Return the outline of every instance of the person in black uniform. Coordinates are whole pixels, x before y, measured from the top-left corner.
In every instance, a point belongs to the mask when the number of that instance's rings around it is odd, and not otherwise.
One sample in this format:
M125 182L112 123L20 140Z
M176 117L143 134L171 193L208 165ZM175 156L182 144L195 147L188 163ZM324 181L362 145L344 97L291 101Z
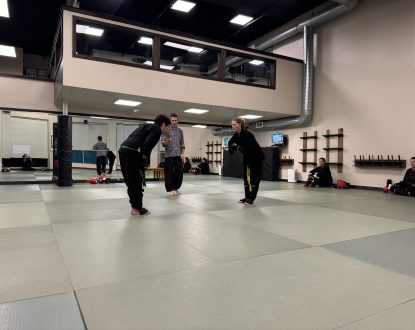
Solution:
M150 159L150 154L155 145L159 142L161 134L167 134L171 123L169 118L164 115L158 115L155 119L153 124L145 124L139 127L131 133L127 139L122 143L118 152L123 177L128 189L129 200L132 208L131 213L133 215L143 215L150 214L150 211L143 207L142 203L143 195L143 187L144 171L148 164Z
M209 163L207 159L208 158L202 158L202 162L198 165L197 166L200 172L200 174L207 175L205 174L209 174Z
M109 167L108 174L111 174L113 169L114 161L115 163L116 156L111 150L107 150L107 157L109 161Z
M238 201L239 203L252 204L256 198L262 174L262 164L265 157L260 147L253 134L244 128L244 120L237 118L232 120L232 129L236 132L228 142L229 150L230 154L233 154L238 149L243 155L244 180L245 194L245 198Z
M331 172L329 167L326 163L325 158L321 157L323 158L319 158L319 166L315 168L309 172L308 180L304 186L307 187L317 187L315 186L324 187L331 187L333 183Z
M403 180L393 185L392 186L390 190L395 193L399 195L411 196L415 196L415 157L411 157L410 160L410 164L411 166L405 173Z

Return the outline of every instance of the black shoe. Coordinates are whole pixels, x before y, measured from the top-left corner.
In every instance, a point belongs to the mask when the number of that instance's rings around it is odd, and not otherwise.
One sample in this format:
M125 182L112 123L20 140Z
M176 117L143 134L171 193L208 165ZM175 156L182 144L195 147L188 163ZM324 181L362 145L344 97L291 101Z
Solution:
M244 203L247 204L253 204L253 201L251 199L247 198L246 198Z
M141 208L140 211L140 215L149 215L151 213L148 209L144 208Z
M245 198L242 199L237 202L240 203L244 204L246 200Z

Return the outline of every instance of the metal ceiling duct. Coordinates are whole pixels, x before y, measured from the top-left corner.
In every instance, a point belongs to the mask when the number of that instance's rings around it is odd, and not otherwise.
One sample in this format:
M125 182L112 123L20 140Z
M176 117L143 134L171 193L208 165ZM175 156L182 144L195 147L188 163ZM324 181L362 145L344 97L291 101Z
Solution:
M314 50L313 35L313 28L348 12L355 8L359 0L334 0L338 5L313 16L300 23L296 26L268 38L258 44L252 44L248 46L260 50L266 50L285 40L294 36L300 33L304 33L304 57L303 80L302 110L300 115L295 117L290 117L267 121L263 121L263 125L250 124L249 127L254 130L276 129L302 127L306 125L311 121L313 113L313 91L314 87L313 78L313 54ZM221 128L212 130L212 135L224 135ZM226 129L227 133L229 135L229 129Z

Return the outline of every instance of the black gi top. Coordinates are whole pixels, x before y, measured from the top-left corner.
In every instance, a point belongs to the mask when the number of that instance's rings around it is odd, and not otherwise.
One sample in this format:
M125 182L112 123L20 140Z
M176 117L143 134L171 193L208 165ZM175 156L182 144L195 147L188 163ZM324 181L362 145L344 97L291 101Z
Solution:
M313 175L317 173L317 175L319 179L319 184L322 186L331 186L333 182L331 172L328 165L327 164L322 167L319 166L310 171L309 173Z
M153 124L146 124L139 127L131 133L127 139L122 143L118 152L125 153L139 152L148 159L150 158L150 154L155 145L158 143L161 135L161 131L160 127Z
M244 162L249 165L261 164L265 157L263 153L261 148L255 138L253 134L246 129L241 128L240 134L236 132L228 142L229 150L232 155L237 149L231 146L235 144L239 147L239 151L243 154L244 158Z
M403 180L405 183L410 184L415 184L415 169L409 168L406 172L404 177Z

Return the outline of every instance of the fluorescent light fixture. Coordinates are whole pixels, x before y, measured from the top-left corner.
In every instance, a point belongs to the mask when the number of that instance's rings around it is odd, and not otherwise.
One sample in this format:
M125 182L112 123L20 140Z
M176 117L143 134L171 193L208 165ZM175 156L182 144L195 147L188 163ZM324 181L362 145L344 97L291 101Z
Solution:
M8 5L7 0L0 0L0 16L3 17L9 18L10 17L9 14Z
M186 50L190 52L196 53L200 53L205 50L202 48L191 46L180 44L168 41L163 44L166 46L167 46L180 49Z
M165 65L161 64L160 67L161 69L172 70L174 69L174 66L170 65ZM148 61L148 60L144 62L143 65L153 66L152 65L152 61Z
M209 110L199 109L193 108L191 108L186 110L183 112L198 114L202 114L208 112L209 112Z
M153 41L153 39L149 37L146 37L142 36L138 41L138 43L148 45L152 45Z
M181 0L177 0L172 6L171 9L177 10L179 11L186 12L186 13L190 11L195 5L195 3Z
M134 109L134 111L133 109L134 113L138 113L139 111L139 109Z
M264 61L260 60L253 60L248 63L255 65L260 65L264 63Z
M239 116L239 118L246 119L257 119L262 117L264 116L256 115L242 115L244 116Z
M106 117L102 117L90 116L91 119L99 119L106 120L110 118Z
M84 25L77 24L76 27L76 33L86 34L94 36L98 36L101 37L104 31L103 29L94 28Z
M146 123L153 124L155 122L153 121L146 121Z
M0 56L15 57L16 57L16 54L15 47L10 46L0 45Z
M141 104L141 102L133 101L129 100L125 100L119 99L115 101L114 104L118 105L129 106L133 106L131 107L137 106Z
M243 15L237 15L237 16L233 18L230 22L236 24L240 25L244 25L253 20L253 17L251 17Z
M191 127L198 128L207 128L207 126L205 125L194 125Z

